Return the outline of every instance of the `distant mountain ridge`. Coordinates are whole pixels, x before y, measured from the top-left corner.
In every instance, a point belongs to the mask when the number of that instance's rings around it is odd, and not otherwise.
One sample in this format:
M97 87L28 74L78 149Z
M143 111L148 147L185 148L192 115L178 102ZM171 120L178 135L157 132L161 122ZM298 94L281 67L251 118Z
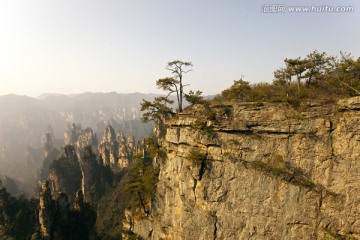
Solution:
M52 96L70 96L66 94L49 93L43 93L41 94L35 98L41 100L42 100Z

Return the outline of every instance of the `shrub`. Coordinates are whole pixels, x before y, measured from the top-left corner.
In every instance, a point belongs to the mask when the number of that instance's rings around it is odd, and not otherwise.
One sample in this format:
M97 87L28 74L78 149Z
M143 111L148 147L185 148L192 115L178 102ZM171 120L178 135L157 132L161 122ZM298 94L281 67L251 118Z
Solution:
M192 148L189 152L187 156L187 159L194 160L192 161L197 162L202 161L206 159L206 155L207 155L206 153L202 152L198 149L194 148Z
M125 198L124 202L125 208L128 208L134 210L137 208L141 208L145 214L149 214L149 210L146 206L146 202L150 201L155 194L156 184L158 180L159 169L153 167L151 161L150 162L145 159L138 159L133 161L127 174L124 179L123 186L123 191Z

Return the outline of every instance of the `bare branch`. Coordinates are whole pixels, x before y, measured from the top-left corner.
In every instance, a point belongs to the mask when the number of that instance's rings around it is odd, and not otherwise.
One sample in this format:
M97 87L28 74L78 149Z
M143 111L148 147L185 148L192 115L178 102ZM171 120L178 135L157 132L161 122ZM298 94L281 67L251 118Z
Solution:
M164 98L167 98L174 92L176 91L172 91L170 92L169 92L167 96Z
M354 91L358 94L360 95L360 91L359 91L351 86L345 82L341 80L338 78L337 78L340 82L341 83Z

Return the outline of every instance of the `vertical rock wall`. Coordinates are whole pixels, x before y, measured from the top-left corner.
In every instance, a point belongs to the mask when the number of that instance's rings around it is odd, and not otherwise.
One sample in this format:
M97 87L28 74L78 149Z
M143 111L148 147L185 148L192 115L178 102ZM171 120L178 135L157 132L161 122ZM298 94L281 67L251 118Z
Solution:
M283 103L248 103L226 104L211 107L213 114L201 106L193 106L168 123L167 133L163 144L168 158L161 164L156 196L152 204L152 211L148 217L140 213L134 216L127 216L125 223L131 223L133 231L146 239L314 239L360 239L360 97L340 101L336 104L323 102L305 102L296 107Z

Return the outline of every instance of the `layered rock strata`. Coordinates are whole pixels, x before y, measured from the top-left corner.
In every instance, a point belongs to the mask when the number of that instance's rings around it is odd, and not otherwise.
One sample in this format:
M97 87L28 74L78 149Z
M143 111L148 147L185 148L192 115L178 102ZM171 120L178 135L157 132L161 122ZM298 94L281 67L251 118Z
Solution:
M136 216L127 214L124 226L132 226L125 230L131 230L145 239L312 239L360 239L360 96L333 103L322 101L302 102L299 107L284 103L228 103L211 106L210 110L200 105L190 107L176 118L167 122L167 133L162 144L168 156L160 165L160 172L156 195L152 202L152 208L149 217L139 212Z

